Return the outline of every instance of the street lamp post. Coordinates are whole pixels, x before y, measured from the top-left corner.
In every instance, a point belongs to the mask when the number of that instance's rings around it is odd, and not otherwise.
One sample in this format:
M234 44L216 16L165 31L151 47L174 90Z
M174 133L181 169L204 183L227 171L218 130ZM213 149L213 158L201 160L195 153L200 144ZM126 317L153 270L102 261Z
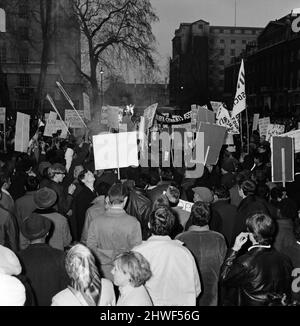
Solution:
M101 111L102 113L102 108L104 103L103 102L104 98L103 87L103 74L104 72L101 66L100 75L100 80L101 96Z

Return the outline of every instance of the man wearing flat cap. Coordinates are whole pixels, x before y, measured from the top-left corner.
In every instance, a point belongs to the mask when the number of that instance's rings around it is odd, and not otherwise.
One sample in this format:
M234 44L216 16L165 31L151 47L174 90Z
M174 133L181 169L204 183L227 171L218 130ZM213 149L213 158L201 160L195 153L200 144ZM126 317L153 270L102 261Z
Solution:
M68 222L66 217L57 212L54 208L54 206L57 201L57 196L56 192L52 189L45 187L40 189L35 193L33 198L37 208L33 212L44 216L52 221L53 225L50 231L49 238L49 245L54 248L62 250L66 247L71 243L72 239Z
M57 293L64 289L68 284L68 279L64 265L64 259L65 255L63 251L53 248L46 243L47 238L51 229L52 221L42 215L35 213L33 213L24 220L21 226L21 233L30 241L30 245L24 250L20 251L18 255L23 268L22 273L26 276L30 283L35 297L35 301L38 306L51 306L51 298Z

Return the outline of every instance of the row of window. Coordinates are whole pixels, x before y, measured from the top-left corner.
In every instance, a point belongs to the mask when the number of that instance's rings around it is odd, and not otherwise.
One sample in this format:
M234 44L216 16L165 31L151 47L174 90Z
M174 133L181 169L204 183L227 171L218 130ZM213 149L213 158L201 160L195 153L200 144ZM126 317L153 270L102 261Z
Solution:
M211 30L215 33L218 33L223 34L221 33L228 34L239 34L256 35L260 33L260 31L258 30L250 30L242 29L244 30L234 29L221 29L215 28Z
M18 53L19 63L23 64L27 64L29 60L29 49L25 47L23 48L18 49ZM5 46L0 46L0 63L6 63L7 61L7 50Z
M230 56L235 56L236 54L236 50L234 49L230 49ZM220 55L223 56L225 55L225 49L220 49Z
M238 40L231 39L231 44L236 44L236 41ZM225 40L224 39L220 39L220 43L223 44L225 43ZM247 40L242 40L242 44L245 44L243 45L247 44Z

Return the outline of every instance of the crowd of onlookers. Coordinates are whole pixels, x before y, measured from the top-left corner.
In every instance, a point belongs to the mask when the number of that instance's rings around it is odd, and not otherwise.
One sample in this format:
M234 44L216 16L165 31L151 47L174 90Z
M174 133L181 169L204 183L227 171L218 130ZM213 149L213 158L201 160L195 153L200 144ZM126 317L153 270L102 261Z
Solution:
M300 163L295 159L295 182L287 183L286 188L271 182L270 144L255 133L251 136L248 154L237 153L234 146L224 146L216 166L206 165L202 177L195 179L185 178L185 168L153 168L131 167L120 169L121 181L114 170L94 171L93 147L86 137L75 137L65 140L45 139L38 133L27 154L10 152L0 155L0 305L59 306L125 306L166 306L269 305L297 305L300 294L300 282L297 278L300 273L300 220L298 214L300 207Z

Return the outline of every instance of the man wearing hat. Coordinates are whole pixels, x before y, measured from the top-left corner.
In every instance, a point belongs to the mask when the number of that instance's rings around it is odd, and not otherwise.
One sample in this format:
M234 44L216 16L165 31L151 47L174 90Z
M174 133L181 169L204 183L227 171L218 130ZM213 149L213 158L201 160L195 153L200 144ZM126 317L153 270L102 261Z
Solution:
M53 226L50 231L49 240L49 245L54 248L62 250L70 244L72 240L69 225L67 219L53 208L57 200L57 196L56 192L52 189L45 187L38 190L34 195L34 201L37 208L34 211L34 213L40 214L46 217L53 222Z
M47 187L52 189L56 192L58 200L56 204L57 206L57 210L60 214L64 215L68 212L71 207L72 201L72 196L76 188L74 184L69 185L67 192L67 194L65 194L64 188L62 184L66 174L66 170L64 166L60 163L56 163L48 168L48 179L43 179L41 182L40 187Z
M21 227L21 231L26 238L30 241L30 245L25 249L19 252L19 258L23 267L23 274L26 276L30 283L35 297L36 304L39 306L51 306L51 298L57 293L64 289L68 284L68 279L64 265L64 259L65 255L63 251L53 248L46 243L46 239L49 234L52 224L51 220L37 213L33 213L24 220Z

